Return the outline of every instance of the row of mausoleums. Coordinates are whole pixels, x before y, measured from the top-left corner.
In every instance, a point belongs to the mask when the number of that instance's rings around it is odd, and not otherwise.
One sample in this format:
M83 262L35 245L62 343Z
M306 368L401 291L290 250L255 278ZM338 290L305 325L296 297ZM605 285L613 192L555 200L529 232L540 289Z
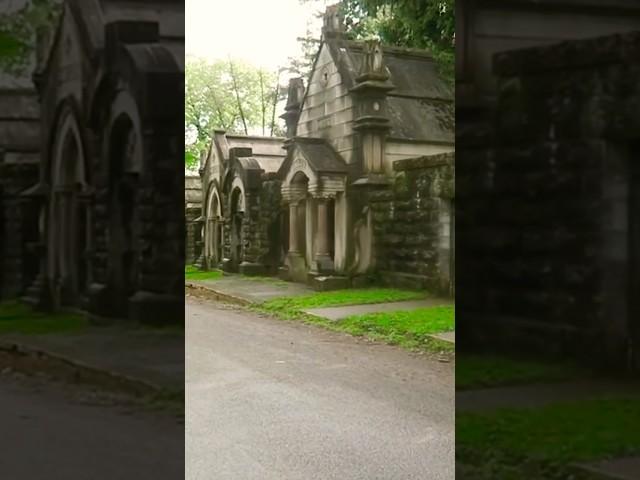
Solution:
M33 114L40 122L39 134L25 139L25 144L4 155L1 205L6 206L2 220L2 258L6 268L0 282L0 292L4 298L20 296L44 309L81 308L96 318L114 317L157 322L168 321L179 322L183 318L184 188L182 134L184 74L184 24L173 21L183 13L184 3L168 0L156 5L140 0L126 3L92 0L65 0L60 21L52 30L39 32L36 67L34 74ZM24 112L24 102L15 108Z
M290 81L286 110L287 138L250 137L214 132L212 144L201 165L203 200L201 265L246 274L278 274L290 280L308 282L322 289L380 280L453 292L453 102L451 89L439 78L433 58L425 51L382 47L379 43L347 41L336 7L327 9L322 41L306 88L301 78Z

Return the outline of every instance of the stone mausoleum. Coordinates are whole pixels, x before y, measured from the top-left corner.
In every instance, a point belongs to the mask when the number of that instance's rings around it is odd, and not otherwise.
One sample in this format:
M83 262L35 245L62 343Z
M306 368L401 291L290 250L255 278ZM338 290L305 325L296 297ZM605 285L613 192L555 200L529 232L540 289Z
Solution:
M636 370L640 367L640 36L640 5L634 1L597 2L581 0L518 1L498 7L494 1L459 1L457 40L462 43L457 72L459 85L456 114L458 255L456 313L458 349L495 348L569 357Z
M248 274L277 274L286 279L309 283L319 289L343 287L372 282L388 282L453 294L454 273L453 211L454 108L452 90L438 73L436 64L429 52L384 46L375 41L351 41L346 36L337 6L327 8L320 46L307 85L300 79L291 79L284 117L287 128L286 138L240 137L214 132L212 145L202 165L204 255L206 267Z
M3 239L22 238L24 247L11 262L14 268L4 270L2 292L13 286L12 295L21 295L27 300L44 308L82 308L94 318L114 317L153 322L181 321L183 317L184 198L183 159L184 24L179 20L184 14L184 2L167 0L153 3L147 1L65 0L59 23L53 30L39 32L36 67L33 76L38 99L39 139L30 140L29 149L37 152L37 163L29 156L5 156L5 163L23 162L22 170L12 166L17 181L2 188L21 204L10 219L5 216Z

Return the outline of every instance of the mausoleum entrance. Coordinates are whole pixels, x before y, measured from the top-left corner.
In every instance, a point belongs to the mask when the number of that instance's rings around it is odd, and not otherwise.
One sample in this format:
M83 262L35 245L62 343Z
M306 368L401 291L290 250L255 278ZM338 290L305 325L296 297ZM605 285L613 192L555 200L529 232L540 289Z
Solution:
M79 127L73 115L69 112L62 114L58 135L53 146L52 179L52 195L48 208L48 231L50 279L53 290L54 303L65 305L79 305L87 289L88 275L88 249L89 228L87 202L83 200L88 190L83 149Z

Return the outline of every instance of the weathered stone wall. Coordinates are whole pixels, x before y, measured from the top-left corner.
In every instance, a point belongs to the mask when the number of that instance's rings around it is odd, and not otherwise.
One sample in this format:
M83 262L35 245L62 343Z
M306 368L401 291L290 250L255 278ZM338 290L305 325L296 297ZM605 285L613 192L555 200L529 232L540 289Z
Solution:
M519 349L528 348L550 352L583 354L597 358L599 353L616 362L626 362L630 337L629 260L634 247L630 242L631 213L628 193L640 186L630 184L631 145L640 135L640 37L639 33L574 42L501 54L495 60L495 71L499 76L499 97L495 112L486 116L484 125L466 130L471 118L459 114L457 138L457 214L460 249L457 304L457 321L465 335L459 338L461 348L488 341Z
M308 85L305 102L298 124L297 135L304 137L326 138L344 159L347 164L354 162L354 136L351 123L353 119L353 101L329 52L327 45L323 45L318 55L318 59Z
M396 286L401 285L417 288L425 288L436 293L453 294L453 254L454 250L451 234L454 192L454 153L443 154L396 161L394 165L395 176L391 188L370 193L370 198L373 215L376 259L376 267L380 274L380 279Z
M203 215L202 201L203 202L202 184L199 176L191 175L186 175L185 180L185 260L187 265L192 265L199 261L202 253L203 244L202 231L204 225L204 221L200 222L195 221Z
M14 298L23 294L29 283L34 280L38 267L36 247L38 223L37 211L21 199L20 194L38 181L38 173L40 130L39 120L40 110L34 89L25 88L15 89L7 88L0 90L0 298Z

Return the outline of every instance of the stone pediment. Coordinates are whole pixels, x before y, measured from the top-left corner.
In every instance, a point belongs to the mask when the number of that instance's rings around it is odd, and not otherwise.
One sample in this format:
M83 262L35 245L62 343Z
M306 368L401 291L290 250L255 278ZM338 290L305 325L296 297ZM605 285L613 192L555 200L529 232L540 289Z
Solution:
M347 165L343 159L326 140L322 139L294 137L290 144L288 157L280 172L280 176L284 179L282 190L284 197L288 196L289 191L299 190L298 186L303 182L308 182L308 192L314 197L329 197L343 191L346 185Z

